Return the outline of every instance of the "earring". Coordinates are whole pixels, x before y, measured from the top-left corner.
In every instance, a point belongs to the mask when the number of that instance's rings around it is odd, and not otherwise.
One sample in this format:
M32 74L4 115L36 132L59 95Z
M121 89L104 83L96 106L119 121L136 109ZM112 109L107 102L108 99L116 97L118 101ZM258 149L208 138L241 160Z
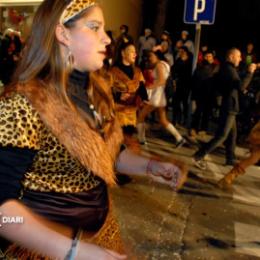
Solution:
M69 70L71 71L73 69L74 59L73 55L69 49L65 62L65 67Z

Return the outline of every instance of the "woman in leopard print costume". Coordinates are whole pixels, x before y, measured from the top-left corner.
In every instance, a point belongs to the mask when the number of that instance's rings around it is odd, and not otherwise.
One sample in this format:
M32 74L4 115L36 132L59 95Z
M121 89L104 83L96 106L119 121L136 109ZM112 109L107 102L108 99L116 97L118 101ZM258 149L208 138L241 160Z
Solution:
M112 202L109 196L108 187L115 185L114 165L123 173L141 172L128 166L130 161L139 158L139 166L156 180L162 179L175 189L179 189L185 178L185 167L177 164L158 162L137 157L127 149L119 150L123 139L120 126L117 121L114 112L110 87L105 78L94 72L102 67L106 48L110 41L104 30L104 20L101 8L92 0L44 0L38 10L34 19L31 35L28 40L12 83L6 90L0 100L0 213L4 216L12 217L19 216L23 217L23 224L2 225L0 229L0 247L7 259L74 259L76 254L76 259L125 259L125 251L120 236L119 228L113 214Z

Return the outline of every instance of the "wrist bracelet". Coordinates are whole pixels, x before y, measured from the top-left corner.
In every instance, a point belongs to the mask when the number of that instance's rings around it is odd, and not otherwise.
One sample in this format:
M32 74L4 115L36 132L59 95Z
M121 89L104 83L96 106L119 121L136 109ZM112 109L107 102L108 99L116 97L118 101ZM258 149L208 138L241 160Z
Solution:
M80 229L78 229L77 232L72 241L71 247L64 259L65 260L74 260L76 256L78 243L80 239L82 232L82 230Z

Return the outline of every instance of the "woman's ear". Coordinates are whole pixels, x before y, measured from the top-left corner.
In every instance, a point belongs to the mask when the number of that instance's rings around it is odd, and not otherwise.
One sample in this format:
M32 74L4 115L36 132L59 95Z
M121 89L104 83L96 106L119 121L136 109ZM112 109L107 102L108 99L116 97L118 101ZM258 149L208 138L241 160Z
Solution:
M60 24L58 24L55 31L56 37L59 43L63 44L61 45L69 46L70 40L69 42L69 37L67 29L62 25Z

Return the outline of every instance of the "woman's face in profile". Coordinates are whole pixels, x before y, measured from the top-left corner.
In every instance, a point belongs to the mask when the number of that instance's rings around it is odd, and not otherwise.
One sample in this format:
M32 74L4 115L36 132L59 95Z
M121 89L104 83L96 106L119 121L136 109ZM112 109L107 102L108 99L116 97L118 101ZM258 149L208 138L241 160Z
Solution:
M127 48L122 51L122 55L123 61L125 61L127 63L132 65L135 64L137 53L136 55L136 50L134 45L129 45Z
M74 27L69 30L69 48L74 58L75 68L81 71L95 71L99 69L103 66L103 61L106 56L106 45L110 44L110 39L107 35L104 29L104 18L103 13L100 7L94 6L95 7L90 7L84 16L76 22Z

